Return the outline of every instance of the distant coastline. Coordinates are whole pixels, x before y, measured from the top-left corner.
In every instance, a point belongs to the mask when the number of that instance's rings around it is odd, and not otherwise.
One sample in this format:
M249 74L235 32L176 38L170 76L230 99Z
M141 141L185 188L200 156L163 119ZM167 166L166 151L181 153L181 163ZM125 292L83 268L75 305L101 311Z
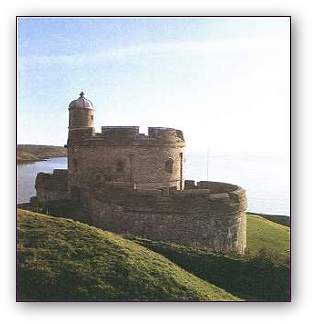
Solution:
M59 157L63 157L67 156L67 149L61 146L43 145L24 144L20 144L18 145L17 146L17 163L19 164L30 163L47 160L47 159L52 158Z

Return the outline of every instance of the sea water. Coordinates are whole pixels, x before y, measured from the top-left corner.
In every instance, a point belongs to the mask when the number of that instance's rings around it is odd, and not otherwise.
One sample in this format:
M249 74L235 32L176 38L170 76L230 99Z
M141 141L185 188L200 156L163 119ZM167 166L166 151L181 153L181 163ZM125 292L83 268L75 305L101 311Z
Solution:
M254 212L259 213L290 216L290 163L289 158L257 156L244 157L236 156L209 156L197 154L190 154L186 156L186 166L185 179L204 180L217 181L237 184L246 190L248 202L248 210Z
M185 179L218 181L231 183L239 185L247 190L248 206L248 210L254 212L267 214L284 215L290 215L290 170L289 159L269 157L247 157L225 156L210 156L198 154L186 154ZM38 162L23 164L18 164L17 169L18 179L17 183L18 203L28 202L30 197L35 195L35 177L38 172L51 172L55 169L67 169L67 158L61 157Z

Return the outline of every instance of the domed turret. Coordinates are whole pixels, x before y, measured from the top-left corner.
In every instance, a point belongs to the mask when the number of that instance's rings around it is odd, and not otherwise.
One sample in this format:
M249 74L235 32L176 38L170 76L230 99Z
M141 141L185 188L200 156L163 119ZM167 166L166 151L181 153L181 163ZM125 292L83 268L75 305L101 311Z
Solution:
M93 121L94 110L92 102L84 97L84 92L81 92L79 98L70 102L69 107L69 129L76 129L80 128L93 127L94 124Z
M82 108L93 109L93 106L92 102L84 97L84 92L81 92L80 95L81 96L77 99L72 101L69 105L69 109L72 108Z

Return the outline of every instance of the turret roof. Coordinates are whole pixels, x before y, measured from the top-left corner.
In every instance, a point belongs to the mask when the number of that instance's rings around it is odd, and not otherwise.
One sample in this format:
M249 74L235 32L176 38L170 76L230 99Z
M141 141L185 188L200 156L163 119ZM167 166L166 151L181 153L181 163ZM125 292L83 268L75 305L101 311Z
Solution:
M92 102L84 97L84 92L82 92L81 91L80 96L78 99L71 101L70 105L69 103L69 108L82 108L93 109L93 106Z

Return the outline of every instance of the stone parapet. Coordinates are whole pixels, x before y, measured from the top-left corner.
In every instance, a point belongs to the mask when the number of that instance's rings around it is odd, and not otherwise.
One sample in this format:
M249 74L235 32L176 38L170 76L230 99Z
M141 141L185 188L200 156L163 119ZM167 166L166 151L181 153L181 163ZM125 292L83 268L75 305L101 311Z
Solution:
M88 200L93 224L101 228L119 233L142 236L151 239L167 241L188 245L206 248L215 251L244 253L246 242L246 218L245 211L247 206L245 192L242 188L233 185L213 182L208 182L206 189L169 190L166 195L163 190L143 190L124 188L105 190L91 194ZM224 187L226 192L221 191ZM210 189L212 184L212 193Z
M101 135L106 138L111 137L118 140L118 139L123 138L134 138L139 135L139 126L102 126L101 129Z
M169 190L169 188L136 189L134 183L130 182L107 181L101 188L94 187L84 191L83 202L91 216L91 221L93 225L116 233L136 235L154 240L160 240L198 247L206 248L213 251L244 253L246 245L246 218L245 211L247 207L245 191L238 186L230 184L206 181L195 184L192 189L178 190ZM53 174L39 173L36 179L36 186L38 202L43 203L65 199L70 199L68 188L68 170L54 170ZM188 184L193 184L189 179Z
M83 91L78 98L69 104L69 129L67 146L68 154L68 170L54 170L53 174L39 173L36 179L37 202L32 202L47 206L52 202L68 199L75 204L83 206L90 215L93 225L117 233L136 235L154 240L161 240L210 249L214 251L244 253L246 242L246 220L245 211L247 207L245 191L238 186L217 182L184 180L185 169L184 165L185 157L184 151L185 143L183 132L174 128L162 127L148 127L148 134L139 133L139 126L102 126L100 133L96 133L94 127L94 111L92 102L85 98Z
M184 141L183 132L172 128L150 127L148 129L148 135L139 133L139 126L101 126L101 133L95 133L94 128L90 127L70 130L69 136L68 145L83 146L95 147L100 146L148 146L171 145L178 145L181 147L185 146Z
M68 185L68 170L60 169L55 169L52 174L46 173L38 173L36 177L35 184L36 191L37 195L38 202L44 202L48 201L68 199L69 198Z

